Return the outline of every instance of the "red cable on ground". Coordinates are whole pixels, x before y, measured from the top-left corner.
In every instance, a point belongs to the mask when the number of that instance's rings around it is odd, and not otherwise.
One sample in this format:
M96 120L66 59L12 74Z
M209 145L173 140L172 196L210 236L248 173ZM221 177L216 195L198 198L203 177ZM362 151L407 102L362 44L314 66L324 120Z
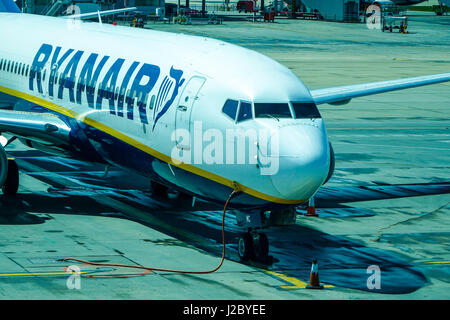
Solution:
M118 276L110 275L81 275L85 277L112 278L122 278L139 276L143 276L153 271L169 272L173 273L190 274L207 274L215 272L220 269L223 264L225 257L226 246L225 239L225 216L227 208L231 200L238 192L236 189L230 195L224 206L223 210L222 219L222 241L223 245L222 256L221 260L218 266L212 270L206 271L190 271L159 268L148 267L132 265L118 264L99 263L87 261L75 258L66 258L61 261L75 261L79 262L83 264L97 266L120 267L146 270L149 272L144 272L140 274L134 275L116 275Z

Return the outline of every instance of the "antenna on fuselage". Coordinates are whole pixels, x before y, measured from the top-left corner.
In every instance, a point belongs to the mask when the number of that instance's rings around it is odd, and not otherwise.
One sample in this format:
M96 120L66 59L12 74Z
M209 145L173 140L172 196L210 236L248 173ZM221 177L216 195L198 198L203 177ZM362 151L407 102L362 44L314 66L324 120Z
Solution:
M99 24L102 25L102 21L99 9L97 12L99 21Z

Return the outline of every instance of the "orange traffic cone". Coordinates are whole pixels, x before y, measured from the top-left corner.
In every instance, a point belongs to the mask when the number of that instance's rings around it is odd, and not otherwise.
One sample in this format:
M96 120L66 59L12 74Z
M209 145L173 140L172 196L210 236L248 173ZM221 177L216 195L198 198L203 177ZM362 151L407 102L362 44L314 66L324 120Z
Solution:
M312 266L310 275L310 279L309 284L305 287L308 289L323 289L323 287L324 286L320 285L319 277L318 264L316 259L312 262Z
M317 217L319 216L316 214L314 201L314 197L311 197L309 200L307 210L307 212L306 216L310 216Z

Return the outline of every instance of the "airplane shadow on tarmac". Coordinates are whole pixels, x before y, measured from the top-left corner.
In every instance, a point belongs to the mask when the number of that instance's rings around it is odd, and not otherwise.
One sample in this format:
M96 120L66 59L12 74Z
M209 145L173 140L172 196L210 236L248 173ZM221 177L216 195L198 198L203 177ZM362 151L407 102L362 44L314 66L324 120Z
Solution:
M34 155L29 159L24 157L17 159L20 167L28 174L52 186L47 192L21 193L14 197L0 196L0 225L16 225L45 223L50 218L44 215L48 213L57 214L86 215L112 217L133 220L219 257L222 251L221 224L222 212L221 208L198 201L194 210L190 199L178 199L172 195L165 199L151 197L147 179L127 173L126 179L121 171L114 171L105 179L100 168L71 160L65 165L60 158L48 160L48 156L40 158ZM389 251L369 247L360 242L345 237L328 234L302 225L298 224L282 227L271 227L264 230L269 239L272 261L271 265L250 264L254 267L276 272L308 282L312 259L319 260L320 281L336 286L386 294L404 294L412 292L427 284L427 280L420 270L410 264L397 254ZM239 262L237 251L237 239L242 230L236 225L234 214L230 212L226 214L225 229L227 248L227 259ZM328 202L321 217L340 215L341 218L356 216L370 216L375 214L368 210L363 211L336 203ZM374 290L368 289L367 282L369 275L366 269L372 265L377 265L381 270L381 289ZM27 170L26 162L33 163L33 170ZM130 180L137 188L131 189ZM43 172L36 172L37 167L41 168ZM66 185L64 181L70 181L70 186ZM62 172L62 165L66 171Z
M264 230L270 241L270 255L273 261L270 265L250 264L254 267L276 272L308 282L311 262L315 258L319 261L320 277L322 282L336 286L380 293L400 294L413 292L426 284L427 280L419 270L391 252L368 247L358 242L344 237L327 234L315 229L296 224L282 227L271 227ZM134 199L130 196L126 202L141 212L145 212L149 219L138 217L117 211L107 205L103 205L95 201L92 196L71 194L67 189L64 194L40 193L20 194L12 198L0 197L0 225L16 225L45 223L50 217L35 215L41 213L105 216L132 220L174 237L192 246L196 247L219 257L222 249L221 234L221 211L174 211L162 209L150 196L147 202L155 204L151 207L138 202L143 198ZM242 230L236 225L234 215L230 212L226 217L226 224L227 259L239 262L237 251L237 238ZM371 291L367 286L367 279L371 274L367 274L367 266L376 265L381 268L381 289ZM123 196L109 194L110 199L124 201Z

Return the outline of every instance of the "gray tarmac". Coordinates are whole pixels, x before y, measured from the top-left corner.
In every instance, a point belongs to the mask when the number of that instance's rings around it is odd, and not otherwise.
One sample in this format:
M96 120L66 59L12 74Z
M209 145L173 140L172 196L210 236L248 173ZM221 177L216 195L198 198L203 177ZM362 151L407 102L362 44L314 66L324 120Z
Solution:
M193 270L212 270L221 260L221 210L201 204L194 212L175 199L152 199L146 179L112 169L107 178L102 178L104 168L37 152L17 142L8 149L21 168L21 184L18 196L14 199L0 198L0 299L359 299L450 299L450 194L446 194L339 204L317 205L318 219L299 214L295 226L270 228L266 231L271 244L272 264L241 263L236 252L236 240L240 231L231 212L226 218L227 258L219 271L206 275L186 275L158 272L142 275L131 269L88 266L58 260L69 257L100 262ZM311 21L279 20L275 23L226 22L222 25L181 25L148 23L147 28L218 38L261 52L287 66L311 89L446 72L450 72L450 16L415 15L409 17L409 34L387 33L367 29L366 25ZM446 83L356 99L346 106L321 105L320 109L336 154L336 174L327 186L332 188L382 185L383 184L450 183L450 83ZM322 290L306 290L312 258L318 258L321 282L327 286ZM76 264L82 270L81 289L69 289L67 284L70 274L63 268ZM369 289L367 267L375 265L380 268L380 288ZM136 275L126 278L87 277L121 275Z

